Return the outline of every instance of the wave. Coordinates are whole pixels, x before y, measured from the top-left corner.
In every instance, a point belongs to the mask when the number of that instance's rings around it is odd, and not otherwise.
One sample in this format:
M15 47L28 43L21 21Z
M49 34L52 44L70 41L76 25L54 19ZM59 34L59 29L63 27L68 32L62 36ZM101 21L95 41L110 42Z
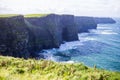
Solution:
M72 64L70 63L74 63L76 62L71 60L69 61L64 61L61 63L67 63Z
M48 60L56 61L56 60L53 54L56 53L57 49L53 48L53 49L44 50L39 53L41 54L42 53L43 54L45 59Z
M101 34L119 34L115 32L103 31L105 32L101 32Z
M87 33L80 33L82 34L78 34L79 39L81 43L88 41L97 40L94 36L93 38L92 35L95 36L93 34Z
M106 26L108 27L104 27L100 26L101 27L97 27L97 30L111 30L113 28Z
M59 49L59 51L64 51L65 50L77 48L74 46L84 45L79 41L73 41L71 42L67 42L63 44L62 43Z
M81 38L80 37L81 41L82 42L90 41L97 40L97 39L91 37L87 37L83 39Z
M113 34L117 35L118 33L111 30L90 30L90 33L95 34L103 34L108 35Z

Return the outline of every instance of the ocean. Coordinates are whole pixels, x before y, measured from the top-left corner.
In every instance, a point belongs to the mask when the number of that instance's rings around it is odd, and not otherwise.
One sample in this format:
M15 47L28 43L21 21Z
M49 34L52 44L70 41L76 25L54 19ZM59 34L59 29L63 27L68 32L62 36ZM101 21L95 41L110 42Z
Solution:
M53 48L54 49L44 50L39 53L45 54L44 55L47 60L57 61L58 62L62 62L75 63L80 62L86 65L87 66L92 67L96 66L97 68L109 70L114 71L120 71L120 19L117 18L115 24L98 24L96 29L89 30L89 33L82 33L78 34L79 38L79 41L66 42L59 47L61 48L57 49Z

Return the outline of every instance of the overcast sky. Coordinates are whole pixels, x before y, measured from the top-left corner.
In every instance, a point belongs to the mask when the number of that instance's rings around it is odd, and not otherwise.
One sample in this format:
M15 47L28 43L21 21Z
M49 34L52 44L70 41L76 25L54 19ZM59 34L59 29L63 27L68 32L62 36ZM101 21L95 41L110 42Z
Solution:
M67 14L71 14L83 16L105 16L116 17L120 17L120 0L0 0L0 14L14 13L15 14L23 14L40 13L52 13Z

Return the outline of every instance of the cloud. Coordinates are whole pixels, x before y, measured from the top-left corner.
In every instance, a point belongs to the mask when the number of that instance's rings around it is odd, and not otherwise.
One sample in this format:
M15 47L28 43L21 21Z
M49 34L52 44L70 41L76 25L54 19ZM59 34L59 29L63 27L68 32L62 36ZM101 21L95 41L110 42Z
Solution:
M13 10L1 5L0 8L0 14L3 14L4 12L5 11L9 12Z
M0 14L1 12L4 13L20 13L24 14L31 13L59 13L66 14L64 13L69 14L80 15L97 16L119 16L120 12L120 8L119 3L120 5L120 0L60 0L62 1L58 0L0 0L0 7L2 6L2 8L8 8L6 9L2 9L0 8ZM13 11L10 11L11 10Z

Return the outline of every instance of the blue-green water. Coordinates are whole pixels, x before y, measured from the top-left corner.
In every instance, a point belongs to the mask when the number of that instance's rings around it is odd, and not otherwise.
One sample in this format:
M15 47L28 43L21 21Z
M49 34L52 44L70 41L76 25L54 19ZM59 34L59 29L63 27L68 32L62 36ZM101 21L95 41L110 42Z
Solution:
M86 65L92 67L95 65L99 68L108 69L106 70L120 71L120 19L114 19L118 22L115 24L99 24L96 30L90 30L90 33L86 33L78 34L80 41L66 42L66 43L61 45L59 49L56 49L44 50L43 54L45 55L46 59L48 59L56 61L65 62L63 61L74 62L82 62Z

